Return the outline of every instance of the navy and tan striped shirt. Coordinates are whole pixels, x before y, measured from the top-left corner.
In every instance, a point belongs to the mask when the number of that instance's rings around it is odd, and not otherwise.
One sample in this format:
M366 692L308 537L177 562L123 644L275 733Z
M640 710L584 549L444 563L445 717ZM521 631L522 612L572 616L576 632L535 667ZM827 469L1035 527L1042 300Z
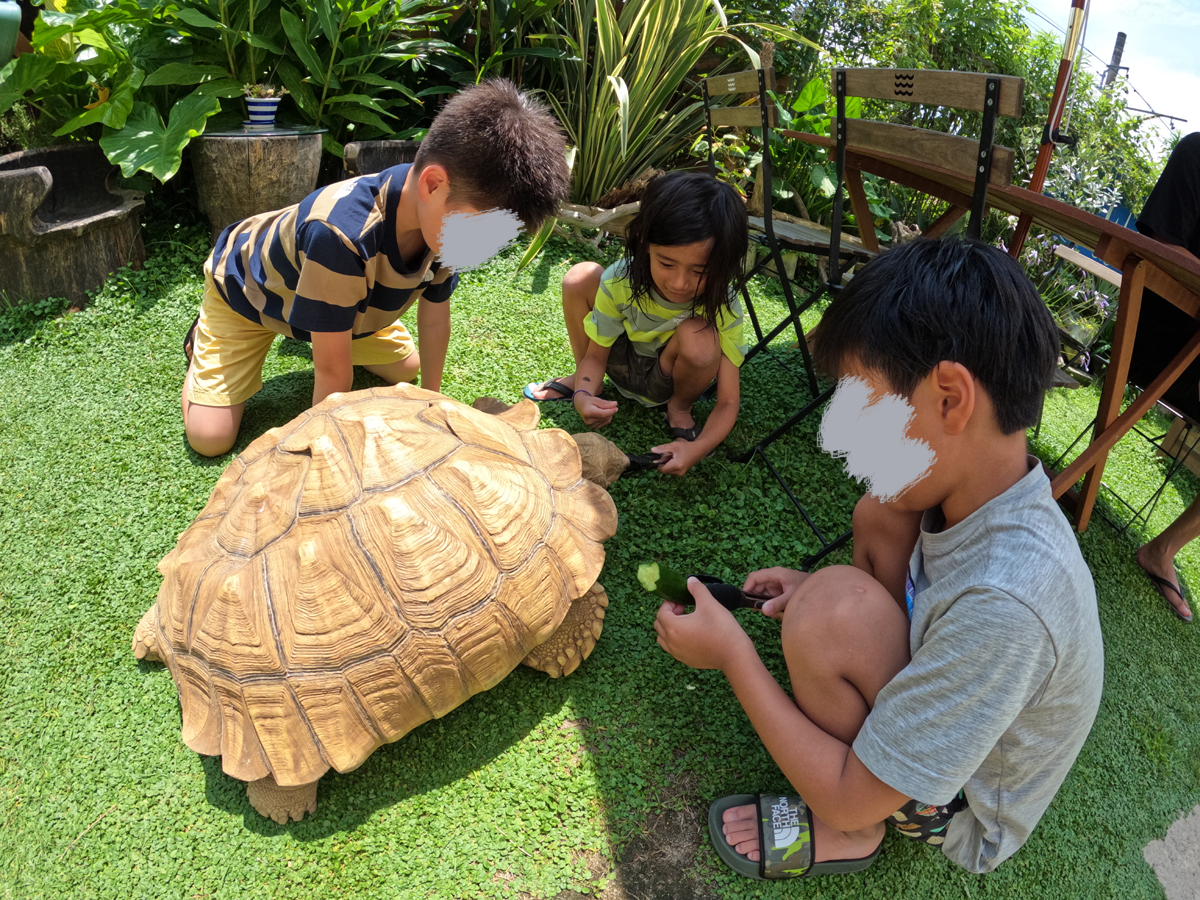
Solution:
M296 205L256 215L229 226L218 237L210 260L215 287L232 309L246 318L280 334L308 341L312 332L352 332L354 338L366 337L393 323L415 298L444 303L456 287L458 278L435 261L431 250L411 268L402 257L397 244L396 219L402 188L412 164L404 164L318 189Z

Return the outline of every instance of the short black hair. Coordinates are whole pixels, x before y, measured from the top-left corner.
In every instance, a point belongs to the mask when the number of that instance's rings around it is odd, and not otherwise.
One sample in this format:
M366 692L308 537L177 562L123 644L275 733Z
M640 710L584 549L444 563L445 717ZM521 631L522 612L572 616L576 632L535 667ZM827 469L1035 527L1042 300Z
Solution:
M496 78L468 87L450 99L436 116L421 144L413 165L418 174L429 164L443 165L450 177L451 199L481 210L499 208L513 211L528 229L536 230L548 216L553 215L569 195L571 176L566 160L566 143L562 130L548 108L514 86L509 80Z
M849 362L883 376L895 392L910 398L917 385L941 361L959 362L981 383L993 402L999 427L1005 435L1034 426L1038 419L1045 390L1051 385L1059 353L1057 330L1050 313L1020 265L1005 252L976 241L947 238L938 240L920 239L890 251L869 263L830 303L814 335L815 361L822 370L835 375Z
M626 248L627 270L634 302L645 300L654 286L651 274L649 245L680 246L714 239L705 269L705 289L694 299L693 313L713 326L721 309L730 307L730 285L741 278L748 247L748 220L744 202L734 188L704 173L675 172L656 177L645 187L639 211L626 228Z

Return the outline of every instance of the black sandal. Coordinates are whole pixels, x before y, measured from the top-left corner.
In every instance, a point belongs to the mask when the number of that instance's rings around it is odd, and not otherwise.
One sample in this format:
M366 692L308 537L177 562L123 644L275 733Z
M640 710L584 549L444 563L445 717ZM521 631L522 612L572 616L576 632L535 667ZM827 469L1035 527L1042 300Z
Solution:
M676 427L671 425L669 419L669 414L665 409L663 412L663 421L667 432L673 440L682 440L690 442L694 442L698 437L700 433L700 426L694 425L689 428Z

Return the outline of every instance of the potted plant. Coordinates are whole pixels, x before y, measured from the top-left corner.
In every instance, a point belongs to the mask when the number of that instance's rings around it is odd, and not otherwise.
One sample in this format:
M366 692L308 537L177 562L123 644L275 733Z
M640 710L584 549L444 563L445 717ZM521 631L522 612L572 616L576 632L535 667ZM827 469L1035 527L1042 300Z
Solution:
M249 130L268 130L274 128L277 109L282 96L288 93L287 89L268 84L244 84L244 94L250 118L242 124Z

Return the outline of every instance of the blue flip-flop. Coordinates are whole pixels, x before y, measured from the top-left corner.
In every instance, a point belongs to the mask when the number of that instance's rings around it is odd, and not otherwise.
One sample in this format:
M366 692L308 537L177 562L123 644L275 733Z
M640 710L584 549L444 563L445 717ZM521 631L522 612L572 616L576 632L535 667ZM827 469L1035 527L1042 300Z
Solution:
M856 859L815 862L812 813L800 797L774 794L740 794L727 796L716 801L710 807L708 817L710 840L721 859L733 870L747 877L758 880L776 880L788 878L803 878L859 872L869 867L879 855L882 845L868 856ZM723 814L727 809L749 805L757 807L760 860L755 862L740 854L726 841L723 829Z
M555 379L553 379L540 383L528 383L523 390L523 396L535 402L559 402L572 400L574 393L574 389ZM560 395L556 397L534 397L533 390L546 391L552 391Z

